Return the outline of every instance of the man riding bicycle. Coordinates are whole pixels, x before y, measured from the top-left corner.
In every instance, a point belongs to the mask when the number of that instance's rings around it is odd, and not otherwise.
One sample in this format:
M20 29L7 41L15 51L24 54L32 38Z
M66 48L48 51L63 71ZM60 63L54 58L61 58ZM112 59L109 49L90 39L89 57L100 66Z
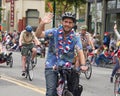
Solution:
M83 49L86 60L87 58L87 54L89 49L95 50L93 49L95 49L94 46L91 35L88 31L87 33L87 25L83 25L80 27L81 31L79 32L81 40L82 40Z
M55 67L60 66L66 66L64 65L68 64L70 68L71 67L73 62L74 56L74 50L76 49L79 56L79 61L75 68L79 70L80 68L80 64L84 66L81 66L82 71L83 70L87 70L87 67L83 65L85 65L84 53L83 55L83 53L81 41L79 37L80 36L76 36L73 29L74 26L76 21L75 16L75 15L70 12L65 12L62 16L62 25L57 28L50 29L45 31L42 30L45 24L50 23L52 20L53 15L52 13L45 16L41 21L37 28L36 33L37 37L44 37L48 39L49 39L49 46L48 50L47 59L45 65L45 70L46 88L46 96L58 96L57 93L57 85L58 75L56 71L54 71ZM75 95L73 96L78 96L74 94L77 87L74 86L76 82L76 80L79 80L79 75L75 73L74 76L74 78L71 77L72 82L70 83L75 87L67 88ZM73 90L70 90L71 89Z
M20 35L19 41L19 45L21 48L22 62L22 76L25 76L25 70L26 62L25 64L26 60L26 56L28 51L31 50L32 52L32 56L31 63L34 64L34 56L35 58L37 51L35 47L34 49L34 42L36 46L37 45L40 45L40 43L36 36L35 35L31 26L29 25L27 25L25 29L25 30L22 31Z

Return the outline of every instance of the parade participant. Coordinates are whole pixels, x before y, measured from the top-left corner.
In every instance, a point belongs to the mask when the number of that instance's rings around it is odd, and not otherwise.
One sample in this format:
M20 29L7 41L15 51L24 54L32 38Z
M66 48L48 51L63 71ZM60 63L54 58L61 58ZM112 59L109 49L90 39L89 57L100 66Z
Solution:
M71 67L73 62L74 56L74 52L76 49L78 56L79 54L79 60L75 65L75 69L79 71L80 67L82 70L87 70L87 67L85 65L85 60L82 48L82 44L80 39L78 35L77 37L74 33L73 27L74 27L76 21L75 16L75 14L73 14L70 12L65 12L62 16L62 21L61 26L57 27L59 28L54 28L44 31L43 32L43 28L44 26L52 21L53 14L51 13L47 15L43 18L38 26L37 30L36 31L36 36L39 37L44 37L49 39L49 45L47 57L45 64L45 70L46 88L46 96L57 96L57 90L56 92L57 86L57 78L58 80L57 72L52 70L54 69L58 66L64 66L69 65L69 67ZM79 96L75 94L78 92L78 94L81 92L77 91L76 93L76 90L78 90L78 86L75 86L75 84L78 85L79 83L79 77L78 73L74 72L74 74L74 75L70 75L75 77L71 77L71 81L70 83L68 79L68 84L69 84L73 85L68 87L68 88L74 95L75 96ZM72 74L73 74L73 72L71 73ZM81 67L80 66L81 64Z
M26 64L25 64L27 52L30 50L28 49L32 50L32 56L31 63L35 64L34 63L34 57L36 56L37 52L36 48L34 46L34 42L36 46L37 45L40 45L40 43L38 39L35 35L31 26L29 25L27 25L25 29L25 30L22 31L20 35L19 42L19 46L21 47L22 61L22 76L25 76L25 68Z
M79 32L81 40L82 40L82 44L85 57L87 59L88 50L90 49L95 50L94 45L93 43L91 34L88 32L87 31L87 25L83 25L80 27L81 31Z

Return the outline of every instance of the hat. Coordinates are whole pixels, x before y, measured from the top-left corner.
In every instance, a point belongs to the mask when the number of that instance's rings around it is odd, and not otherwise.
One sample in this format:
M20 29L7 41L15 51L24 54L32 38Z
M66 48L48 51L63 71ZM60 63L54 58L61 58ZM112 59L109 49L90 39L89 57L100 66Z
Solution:
M87 31L87 25L83 25L79 28L82 29L86 29Z
M109 35L109 32L104 32L104 35Z

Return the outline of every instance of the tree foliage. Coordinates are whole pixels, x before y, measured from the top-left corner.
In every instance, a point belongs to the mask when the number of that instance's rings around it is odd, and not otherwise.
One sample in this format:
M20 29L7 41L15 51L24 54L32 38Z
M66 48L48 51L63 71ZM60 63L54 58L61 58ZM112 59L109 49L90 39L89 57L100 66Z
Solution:
M86 3L86 0L50 0L45 0L46 2L46 11L49 11L49 9L47 5L48 2L51 2L53 4L54 1L55 1L56 5L56 15L60 15L65 12L68 11L72 11L73 12L76 10L73 8L77 7L77 8L81 6L81 5Z
M2 12L3 8L1 6L0 9L0 21L1 23L2 16Z

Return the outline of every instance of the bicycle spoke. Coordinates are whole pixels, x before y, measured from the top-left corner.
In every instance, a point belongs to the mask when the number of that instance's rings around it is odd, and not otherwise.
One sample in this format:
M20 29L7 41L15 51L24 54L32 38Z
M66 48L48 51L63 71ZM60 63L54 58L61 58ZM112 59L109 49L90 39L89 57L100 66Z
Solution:
M33 66L30 62L29 67L29 80L32 81L33 77Z

